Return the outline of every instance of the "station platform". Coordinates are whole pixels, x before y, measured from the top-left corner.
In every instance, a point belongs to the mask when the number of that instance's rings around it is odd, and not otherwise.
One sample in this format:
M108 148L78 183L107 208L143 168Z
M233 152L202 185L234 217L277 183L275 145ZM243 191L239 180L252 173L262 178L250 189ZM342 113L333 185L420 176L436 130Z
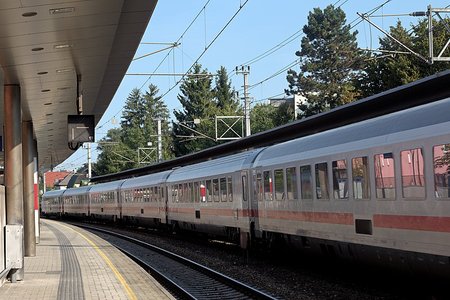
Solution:
M41 220L41 229L40 242L37 246L35 257L25 257L24 280L14 283L6 282L0 289L0 299L16 300L35 299L135 299L176 299L138 265L113 246L106 241L87 231L67 224L51 220Z

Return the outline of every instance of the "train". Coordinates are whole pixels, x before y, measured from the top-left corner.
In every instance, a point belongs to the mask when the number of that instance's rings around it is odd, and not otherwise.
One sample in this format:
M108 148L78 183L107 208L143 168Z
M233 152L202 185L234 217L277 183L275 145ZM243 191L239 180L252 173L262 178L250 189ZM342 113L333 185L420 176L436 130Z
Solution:
M216 235L238 242L244 249L263 242L269 244L278 241L307 252L356 261L361 260L398 267L408 271L450 275L450 97L441 100L284 142L217 158L148 175L66 190L50 191L42 196L42 213L47 216L74 216L98 220L107 220L145 226L163 226L176 230L186 230Z

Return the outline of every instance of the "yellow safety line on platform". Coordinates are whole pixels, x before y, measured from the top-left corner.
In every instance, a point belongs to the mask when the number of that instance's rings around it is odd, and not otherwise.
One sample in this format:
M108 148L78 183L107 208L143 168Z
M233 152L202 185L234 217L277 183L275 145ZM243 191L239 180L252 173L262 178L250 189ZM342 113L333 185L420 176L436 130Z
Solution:
M119 281L123 286L125 289L130 299L134 300L138 300L135 294L131 288L127 283L123 277L114 265L106 255L96 244L83 234L80 232L72 228L62 224L60 224L60 225L72 230L77 233L82 237L90 244L93 246L93 247L104 260L112 270Z

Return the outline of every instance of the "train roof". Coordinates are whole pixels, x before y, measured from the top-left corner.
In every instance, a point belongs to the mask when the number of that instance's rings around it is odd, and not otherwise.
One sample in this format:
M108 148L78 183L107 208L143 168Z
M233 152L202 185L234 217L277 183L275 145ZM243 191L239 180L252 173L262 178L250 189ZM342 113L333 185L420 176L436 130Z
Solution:
M170 169L179 166L197 163L209 159L231 154L251 148L257 148L287 141L292 139L315 134L324 131L384 115L446 98L450 96L448 85L450 78L450 69L414 82L368 97L314 116L297 121L234 141L226 143L167 161L141 168L123 171L118 173L99 176L92 178L92 182L98 182L138 176Z
M50 191L46 191L43 195L43 197L55 197L60 196L67 190L52 190Z
M259 148L248 151L212 160L204 162L175 169L173 172L168 178L167 182L174 182L184 180L187 178L193 178L191 179L215 176L219 176L223 174L229 173L244 169L249 168L258 154L263 148Z
M279 163L288 162L294 159L314 157L346 151L350 151L369 146L368 140L372 140L374 147L383 143L398 142L405 140L417 138L419 134L429 137L437 135L441 135L446 132L450 134L450 97L442 100L375 118L305 137L267 147L257 158L254 165L255 167ZM437 128L439 123L445 126L439 126L439 130L431 130L430 128Z
M70 196L77 195L85 193L87 193L92 186L81 186L83 187L74 188L70 188L65 190L64 196Z
M122 189L138 187L145 187L145 186L157 184L164 183L167 177L172 171L170 170L171 171L166 171L158 173L146 175L144 176L132 178L125 180L121 187Z
M125 180L125 179L121 180L115 181L110 182L93 185L91 187L89 190L89 193L101 192L110 191L114 191L119 189L122 184Z

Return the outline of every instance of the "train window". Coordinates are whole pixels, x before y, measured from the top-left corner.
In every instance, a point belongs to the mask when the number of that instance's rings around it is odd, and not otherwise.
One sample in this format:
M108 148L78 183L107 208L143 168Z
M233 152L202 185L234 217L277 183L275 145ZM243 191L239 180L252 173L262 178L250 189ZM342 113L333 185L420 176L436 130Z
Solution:
M435 187L435 194L437 198L450 198L450 187L449 189L450 183L450 144L443 145L438 145L433 148L434 175Z
M348 199L348 181L347 168L347 164L346 160L338 160L332 162L333 185L333 193L334 199Z
M207 180L206 183L206 200L209 202L211 202L213 198L212 195L212 184L211 180Z
M376 194L376 198L383 199L395 199L396 195L395 184L395 170L393 153L386 153L382 154L376 154L374 157L375 181Z
M246 175L242 175L242 180L241 178L242 182L243 200L246 201L247 201L248 190L247 183L247 177Z
M227 189L228 199L231 203L233 200L233 196L232 181L232 177L227 177Z
M285 197L284 192L284 183L283 170L281 169L276 169L278 170L274 170L274 181L275 191L275 199L278 200L284 200Z
M401 152L401 163L402 185L403 198L424 198L425 196L424 162L423 154L421 148L414 149L408 150Z
M272 195L273 190L272 181L271 171L264 171L263 174L264 193L264 199L267 200L273 200Z
M171 186L172 194L172 202L178 202L178 190L176 185L172 185L174 186Z
M257 201L262 201L263 199L263 189L262 178L261 173L257 173L256 177L256 181L255 198L259 200Z
M213 198L215 202L219 202L219 180L217 179L213 179Z
M286 181L287 195L287 199L289 200L293 200L297 199L298 194L297 185L297 176L296 169L295 167L291 167L286 169Z
M226 202L227 200L227 189L226 178L220 178L220 191L221 201Z
M184 201L184 193L183 186L184 185L180 184L178 186L178 198L179 202L183 203L182 202Z
M301 195L302 199L311 199L313 198L312 187L312 179L311 166L307 165L305 166L301 166L300 169L301 190Z
M196 202L200 202L200 193L199 182L194 182L194 201Z
M316 185L316 195L317 199L329 199L328 184L328 169L326 161L325 163L320 163L315 165Z
M352 158L352 167L353 189L353 194L355 199L366 199L370 198L370 191L369 172L368 159L369 158L365 157Z
M195 196L194 185L193 183L189 183L189 191L190 195L189 200L191 203L195 202Z

